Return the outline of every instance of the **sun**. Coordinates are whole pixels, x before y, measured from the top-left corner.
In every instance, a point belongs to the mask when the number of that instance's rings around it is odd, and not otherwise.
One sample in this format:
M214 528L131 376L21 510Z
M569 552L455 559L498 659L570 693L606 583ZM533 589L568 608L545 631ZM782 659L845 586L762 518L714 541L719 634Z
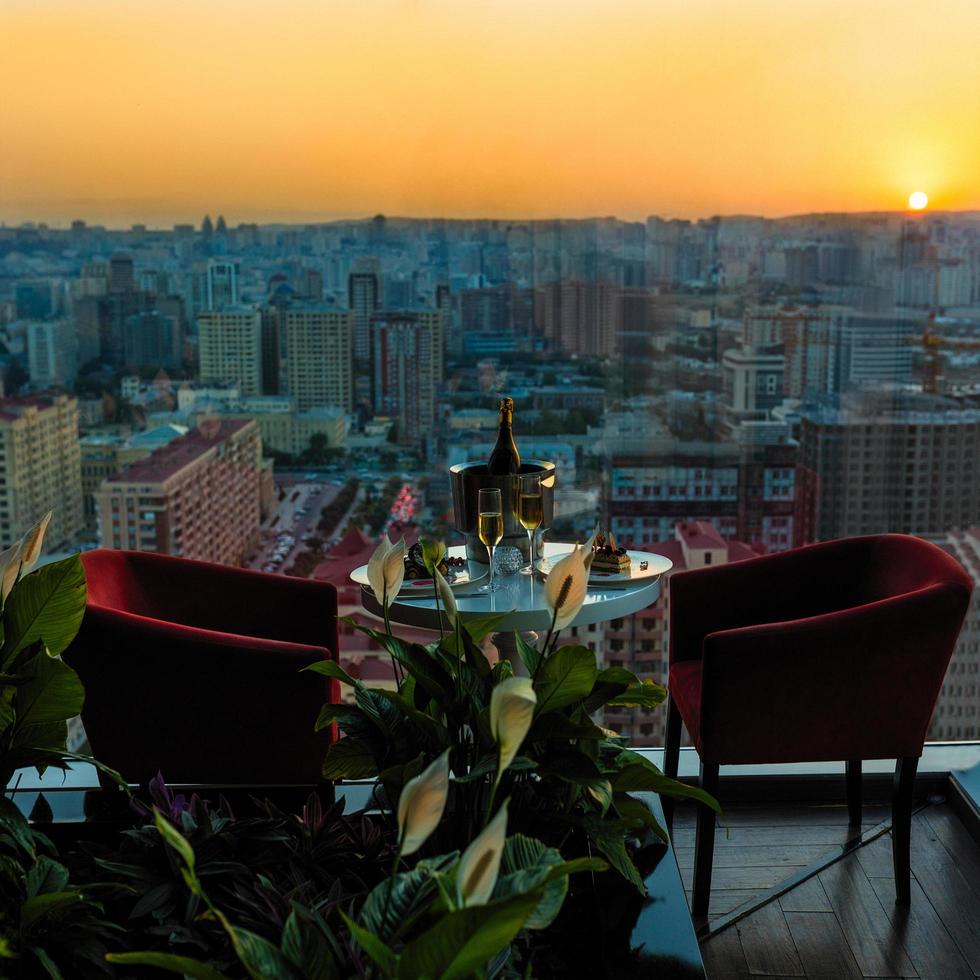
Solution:
M915 211L920 211L925 209L928 204L928 195L922 191L915 191L910 194L908 198L908 209Z

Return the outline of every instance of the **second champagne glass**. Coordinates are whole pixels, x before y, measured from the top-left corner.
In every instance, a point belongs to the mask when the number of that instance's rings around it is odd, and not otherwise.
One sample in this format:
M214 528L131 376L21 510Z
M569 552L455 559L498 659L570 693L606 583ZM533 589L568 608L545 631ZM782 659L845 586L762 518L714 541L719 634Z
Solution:
M522 574L533 575L534 567L534 534L541 525L543 517L543 500L540 473L519 475L518 500L518 519L528 533L529 547L529 564L520 570Z
M496 591L498 586L494 579L494 549L503 536L504 527L501 492L499 488L479 489L478 524L478 536L487 549L489 556L490 568L488 584L482 587L477 591L488 593Z

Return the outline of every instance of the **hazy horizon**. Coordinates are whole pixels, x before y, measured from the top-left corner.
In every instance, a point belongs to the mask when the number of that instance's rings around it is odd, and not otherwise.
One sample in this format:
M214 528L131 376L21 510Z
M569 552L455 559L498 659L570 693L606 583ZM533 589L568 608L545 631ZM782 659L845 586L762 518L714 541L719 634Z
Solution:
M255 224L261 226L304 226L367 222L380 215L387 221L505 222L526 223L561 221L577 222L612 220L628 223L643 223L649 218L696 221L717 219L726 220L748 219L778 222L824 217L856 218L865 217L879 217L980 216L980 208L942 209L930 207L919 212L906 209L837 211L809 211L772 215L755 214L747 211L690 215L651 212L639 217L629 217L615 214L511 215L480 214L468 215L413 214L386 214L379 211L338 216L280 217L259 218L226 213L216 209L202 211L195 216L175 216L158 224L138 217L121 222L104 221L81 214L74 214L71 218L47 219L6 219L0 215L0 228L12 229L43 226L54 231L69 231L72 221L81 220L89 227L101 227L109 231L128 231L141 224L148 231L172 231L175 225L191 225L197 230L206 216L216 221L219 215L224 217L228 227L233 228L240 224Z

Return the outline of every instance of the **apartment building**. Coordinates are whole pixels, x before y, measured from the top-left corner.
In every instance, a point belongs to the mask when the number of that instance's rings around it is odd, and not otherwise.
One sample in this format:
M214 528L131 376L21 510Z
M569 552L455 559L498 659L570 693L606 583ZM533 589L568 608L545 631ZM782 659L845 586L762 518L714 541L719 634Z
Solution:
M4 550L16 541L40 518L50 510L53 514L45 542L46 551L57 551L74 547L83 528L82 498L77 399L63 394L42 393L28 396L0 399L0 550Z
M106 547L155 552L238 566L246 560L258 543L260 516L260 484L262 461L262 446L258 426L253 420L220 419L212 417L190 432L178 438L105 481L97 494L100 544Z

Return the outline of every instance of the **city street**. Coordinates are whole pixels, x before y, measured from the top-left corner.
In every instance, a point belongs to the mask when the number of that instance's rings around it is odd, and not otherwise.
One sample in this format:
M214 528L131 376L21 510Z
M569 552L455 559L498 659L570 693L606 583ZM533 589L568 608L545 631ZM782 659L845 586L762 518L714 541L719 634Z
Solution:
M317 526L322 509L332 502L344 485L343 481L307 481L301 478L277 477L277 486L285 494L279 502L275 513L262 523L260 549L250 563L251 568L275 572L280 572L290 567L296 556L305 547L304 540L307 536L318 535ZM346 515L341 521L339 527L343 525Z

